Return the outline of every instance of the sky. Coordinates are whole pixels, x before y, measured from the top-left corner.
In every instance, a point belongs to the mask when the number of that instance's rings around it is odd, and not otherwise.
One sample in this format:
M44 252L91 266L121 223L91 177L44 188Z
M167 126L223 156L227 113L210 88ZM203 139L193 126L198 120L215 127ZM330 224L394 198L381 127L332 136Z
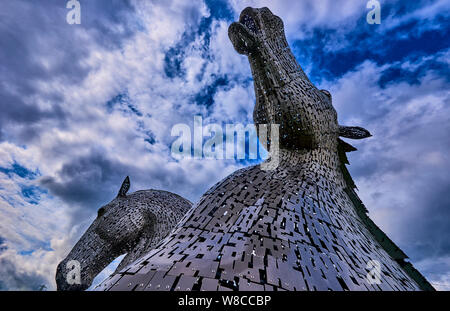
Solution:
M367 128L373 134L372 138L352 143L359 151L349 154L349 168L371 217L409 257L411 261L437 289L450 290L450 138L450 70L449 1L399 1L381 0L381 24L367 24L367 0L289 0L283 1L203 0L81 0L81 25L68 25L66 0L3 0L0 18L0 290L54 290L56 265L63 259L96 216L97 209L114 199L125 176L130 175L131 192L149 188L173 191L194 202L211 186L237 169L254 163L240 160L176 159L171 155L171 128L180 122L192 126L195 115L202 115L204 124L251 123L255 99L251 74L247 58L235 52L227 36L228 26L246 6L267 7L284 20L287 39L298 61L316 86L330 91L340 124ZM96 283L113 271L117 260L97 278Z

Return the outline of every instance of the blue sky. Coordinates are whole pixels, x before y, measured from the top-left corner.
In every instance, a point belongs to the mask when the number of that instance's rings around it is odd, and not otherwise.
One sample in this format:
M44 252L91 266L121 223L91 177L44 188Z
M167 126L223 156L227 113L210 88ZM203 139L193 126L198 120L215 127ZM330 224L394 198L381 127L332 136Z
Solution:
M449 1L381 1L381 25L370 25L366 23L367 1L306 0L292 1L249 1L117 0L109 1L81 0L82 25L67 25L65 1L50 0L32 1L17 0L4 2L0 15L0 107L0 290L55 288L54 276L57 263L64 257L96 215L96 210L113 199L124 177L131 175L131 191L153 188L171 190L195 202L213 184L247 163L246 161L184 159L177 162L170 154L172 126L179 123L193 124L193 115L201 115L205 123L252 123L254 92L247 59L234 51L227 35L228 26L246 6L260 7L267 6L284 20L288 40L299 62L316 86L330 90L341 124L362 126L372 131L373 138L353 144L360 150L349 155L350 170L373 220L409 255L412 262L439 289L450 289L450 218L449 133L450 128ZM112 271L110 266L101 277Z

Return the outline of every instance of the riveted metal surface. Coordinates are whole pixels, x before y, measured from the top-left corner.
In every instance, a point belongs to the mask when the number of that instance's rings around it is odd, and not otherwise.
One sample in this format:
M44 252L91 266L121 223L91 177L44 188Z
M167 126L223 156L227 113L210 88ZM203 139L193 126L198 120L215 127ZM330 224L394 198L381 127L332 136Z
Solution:
M238 170L208 190L184 217L173 231L139 259L99 286L101 290L302 290L420 290L419 285L399 264L371 226L362 206L353 190L352 181L345 169L346 158L341 151L352 149L339 140L340 133L349 137L360 138L367 137L365 132L357 128L347 130L339 127L330 92L319 90L312 84L296 61L287 44L281 19L266 9L247 9L241 14L240 22L230 25L230 38L237 51L248 56L255 84L256 102L254 114L255 124L280 124L280 137L279 166L272 170L265 170L259 165ZM367 277L369 270L366 264L371 261L380 262L379 283L368 282ZM166 202L161 208L170 204Z

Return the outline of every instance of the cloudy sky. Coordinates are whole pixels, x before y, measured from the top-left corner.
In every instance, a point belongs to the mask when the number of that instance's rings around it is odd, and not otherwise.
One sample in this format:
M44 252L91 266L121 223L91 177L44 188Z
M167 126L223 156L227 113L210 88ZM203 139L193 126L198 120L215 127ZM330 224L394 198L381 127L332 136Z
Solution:
M247 59L234 51L227 35L228 26L246 6L267 6L284 20L288 40L299 62L316 85L331 91L341 124L363 126L372 132L373 138L353 144L360 150L350 154L350 170L373 220L407 253L414 264L438 289L450 289L450 147L449 2L445 0L427 1L381 1L381 25L370 25L366 22L367 0L289 0L283 1L203 0L81 0L81 25L68 25L66 0L16 0L2 2L0 16L0 290L37 290L44 284L49 291L55 289L54 276L57 263L64 257L94 218L99 207L113 200L125 175L131 177L131 191L153 188L173 191L195 202L211 185L249 162L230 160L173 159L170 152L172 126L181 122L192 126L194 115L201 115L205 123L252 123L254 91Z

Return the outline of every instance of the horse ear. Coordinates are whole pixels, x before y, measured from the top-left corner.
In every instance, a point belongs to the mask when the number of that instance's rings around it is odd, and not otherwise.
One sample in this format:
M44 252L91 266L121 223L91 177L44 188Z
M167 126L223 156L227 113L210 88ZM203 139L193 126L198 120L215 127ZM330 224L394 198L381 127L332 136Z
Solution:
M339 126L339 136L352 139L362 139L367 138L372 136L370 132L367 130L361 127L360 127L359 127Z
M130 187L130 180L128 175L124 180L120 189L117 196L120 197L125 197Z
M332 97L331 93L327 90L321 89L323 90L319 90L324 94L325 94L331 101Z

